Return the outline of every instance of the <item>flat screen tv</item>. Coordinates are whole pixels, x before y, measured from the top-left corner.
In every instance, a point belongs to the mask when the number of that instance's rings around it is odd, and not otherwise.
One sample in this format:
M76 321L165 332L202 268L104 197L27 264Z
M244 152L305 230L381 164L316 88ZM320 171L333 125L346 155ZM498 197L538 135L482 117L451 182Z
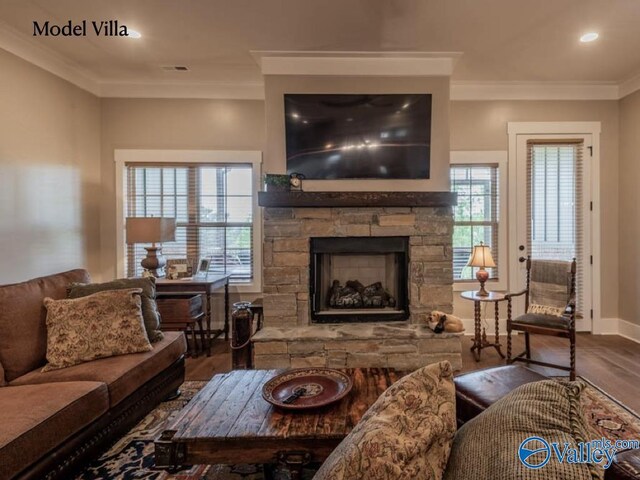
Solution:
M289 174L296 173L302 174L308 179L428 179L430 174L431 110L432 94L285 94L285 114L287 169Z

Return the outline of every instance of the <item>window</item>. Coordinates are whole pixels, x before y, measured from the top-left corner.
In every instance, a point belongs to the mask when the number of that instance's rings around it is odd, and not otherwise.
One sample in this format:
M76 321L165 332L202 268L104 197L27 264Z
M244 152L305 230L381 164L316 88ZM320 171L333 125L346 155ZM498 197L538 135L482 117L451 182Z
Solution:
M450 171L451 189L458 194L457 205L454 209L453 254L453 271L454 281L462 281L475 280L475 274L477 269L465 266L474 246L482 242L491 247L493 257L498 267L488 269L492 280L499 280L499 220L500 216L499 203L499 164L495 164L458 164L452 165Z
M139 217L157 216L176 217L176 241L163 244L163 252L166 258L186 258L193 264L206 257L212 259L210 271L230 273L234 283L246 283L252 281L254 274L254 216L253 211L254 173L252 164L168 164L127 163L125 167L126 216ZM129 276L141 275L140 261L146 254L143 244L127 245L126 256L126 269Z

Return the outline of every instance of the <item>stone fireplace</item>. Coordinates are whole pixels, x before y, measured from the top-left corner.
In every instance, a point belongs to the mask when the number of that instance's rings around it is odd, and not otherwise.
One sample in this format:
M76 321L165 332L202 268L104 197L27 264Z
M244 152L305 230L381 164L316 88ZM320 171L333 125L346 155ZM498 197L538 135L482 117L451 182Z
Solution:
M275 193L261 192L260 203L264 207L263 282L264 304L264 329L254 337L254 361L256 368L302 367L307 366L416 368L431 362L447 359L458 369L461 365L459 335L435 334L424 325L432 309L451 313L453 300L452 247L453 220L451 207L455 202L455 195L448 192L281 192ZM345 295L343 304L331 306L331 291L335 281ZM382 305L390 296L393 302Z

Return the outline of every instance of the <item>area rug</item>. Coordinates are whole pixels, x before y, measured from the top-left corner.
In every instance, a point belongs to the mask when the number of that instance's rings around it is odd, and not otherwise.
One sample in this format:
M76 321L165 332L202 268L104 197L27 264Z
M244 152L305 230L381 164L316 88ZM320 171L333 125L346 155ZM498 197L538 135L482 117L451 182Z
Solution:
M173 473L169 473L154 466L154 446L153 441L163 429L164 424L172 419L207 382L190 382L183 383L181 388L182 394L178 399L162 403L97 460L88 465L76 480L132 480L136 479L163 480L264 480L263 468L258 465L220 465L210 466L198 465ZM588 380L581 378L588 385L582 396L583 407L590 423L594 439L605 437L611 440L634 440L640 438L640 416L623 405L592 384ZM289 480L288 472L276 469L275 476L276 480ZM303 478L309 480L313 477L314 470L305 470Z

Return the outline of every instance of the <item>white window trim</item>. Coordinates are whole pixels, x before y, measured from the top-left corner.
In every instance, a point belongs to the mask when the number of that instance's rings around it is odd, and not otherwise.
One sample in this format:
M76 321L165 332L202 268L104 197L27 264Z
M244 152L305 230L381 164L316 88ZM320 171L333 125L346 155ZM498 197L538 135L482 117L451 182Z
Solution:
M602 319L601 312L601 248L600 227L601 223L600 200L600 144L601 122L507 122L507 129L509 144L509 157L515 166L517 155L517 139L518 135L580 135L588 134L592 135L591 198L592 203L591 232L586 233L591 235L591 253L593 257L593 264L591 269L592 279L591 289L593 314L592 329L592 334L618 333L611 331L611 327L607 323L607 319ZM509 231L510 238L516 238L517 232L517 222L510 222ZM517 179L516 169L512 168L510 172L510 184L516 185ZM516 199L514 194L509 200L509 208L516 212ZM510 268L514 279L517 275L518 264L514 263ZM517 259L516 245L510 245L511 257Z
M498 238L499 246L498 259L498 280L489 280L487 283L487 288L495 291L507 291L508 283L508 255L507 232L508 228L507 217L508 182L508 151L450 151L450 165L458 165L462 164L473 165L477 165L482 164L486 165L497 164L499 180L498 183L500 201L499 205L498 226L499 224ZM478 284L477 280L454 280L453 287L454 291L462 291L476 289Z
M114 154L115 161L116 211L116 271L119 278L126 275L124 266L125 252L125 165L129 163L172 164L189 163L216 164L252 164L254 192L253 190L253 268L254 273L253 280L246 284L231 284L231 290L240 293L260 293L262 289L262 210L258 205L258 192L262 183L261 176L262 152L258 151L188 150L133 150L115 149Z

